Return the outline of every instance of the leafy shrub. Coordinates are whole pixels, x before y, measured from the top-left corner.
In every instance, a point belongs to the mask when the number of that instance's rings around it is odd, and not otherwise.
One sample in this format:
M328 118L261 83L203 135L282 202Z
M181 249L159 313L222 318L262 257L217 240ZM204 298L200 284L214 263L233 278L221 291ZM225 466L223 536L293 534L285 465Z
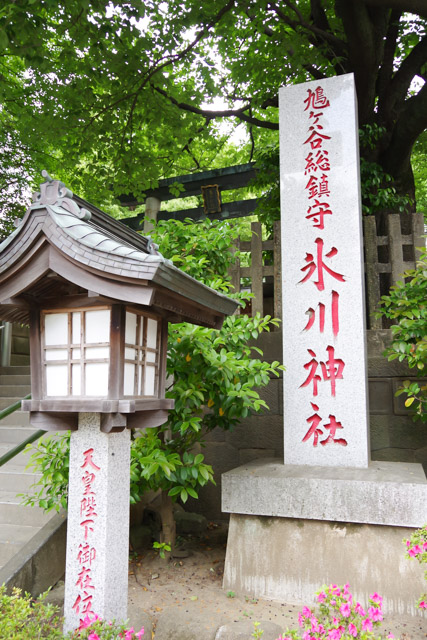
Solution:
M44 597L42 596L36 600L32 600L29 594L22 595L21 590L15 588L11 595L7 595L5 586L0 586L0 640L21 640L24 638L41 638L51 640L62 639L62 621L58 614L58 609L52 605L44 603Z
M384 352L390 362L394 360L405 361L410 368L414 369L417 376L427 376L427 252L424 250L415 270L406 271L403 275L404 279L391 288L389 295L382 297L382 304L378 315L383 315L397 323L392 325L393 340L391 346ZM417 381L413 382L406 380L395 395L406 394L405 406L414 409L414 418L427 422L427 385Z
M97 616L92 619L86 617L81 624L79 629L68 633L64 635L62 631L63 625L63 618L59 616L59 610L56 606L44 603L47 593L43 594L34 601L28 593L23 594L20 589L14 588L11 596L7 594L4 584L0 589L0 640L21 640L25 639L32 640L38 639L51 640L141 640L144 634L144 629L136 631L132 628L128 629L125 624L115 624L101 620Z

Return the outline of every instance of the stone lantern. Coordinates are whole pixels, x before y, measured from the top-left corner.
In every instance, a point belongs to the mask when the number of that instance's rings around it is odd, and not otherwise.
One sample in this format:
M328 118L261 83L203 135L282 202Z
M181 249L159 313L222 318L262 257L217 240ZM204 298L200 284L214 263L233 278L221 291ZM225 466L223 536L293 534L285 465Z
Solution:
M148 238L140 236L92 205L77 197L60 182L43 173L46 179L18 227L0 246L0 320L30 324L31 380L32 399L23 402L23 410L29 411L31 424L48 431L71 430L65 610L65 630L75 629L86 615L118 620L126 618L127 596L130 430L159 426L167 420L167 411L173 407L173 401L165 397L167 323L184 321L220 329L225 316L235 312L237 303L191 278L162 256Z

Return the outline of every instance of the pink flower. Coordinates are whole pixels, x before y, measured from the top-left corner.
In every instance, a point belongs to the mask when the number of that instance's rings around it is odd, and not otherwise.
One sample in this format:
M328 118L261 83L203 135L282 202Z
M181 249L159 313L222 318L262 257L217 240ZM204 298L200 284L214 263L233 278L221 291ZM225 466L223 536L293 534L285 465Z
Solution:
M373 621L375 622L383 620L383 616L380 609L372 607L369 607L368 612L369 618Z
M87 613L85 617L80 623L79 630L82 630L89 627L92 623L92 621L88 615Z
M312 616L310 620L311 624L311 631L316 632L318 631L318 621L315 616Z
M373 627L371 620L368 618L367 618L362 621L362 630L367 631L372 631Z
M357 636L358 630L357 632L357 628L353 623L349 623L348 628L348 630L349 634L355 637Z
M395 636L391 633L390 632L387 636L387 638L391 640L395 638Z
M303 627L305 623L305 622L300 612L298 615L298 622L300 627Z
M330 629L328 633L328 640L340 640L342 634L341 629Z
M340 610L341 614L345 617L349 617L351 611L350 606L347 601L347 603L345 603L340 606Z
M314 640L310 634L310 632L309 631L305 631L302 636L302 639L305 640Z
M424 601L420 601L419 606L419 608L423 609L427 609L427 602L423 600Z
M325 602L327 596L326 595L323 591L319 593L317 597L318 602L322 603Z
M135 635L137 639L138 640L140 640L144 634L144 627L142 627L140 631L135 634ZM284 638L283 640L285 640Z
M341 595L341 591L339 587L335 584L332 584L330 588L332 594L335 595L339 596Z
M340 620L338 619L339 618L333 617L332 621L335 626L338 626L340 622Z
M304 606L302 610L302 615L307 618L311 617L312 613L309 607Z
M371 595L370 596L370 600L371 600L379 605L381 605L383 600L383 598L376 592Z
M94 632L93 632L88 636L88 640L100 640L100 637Z
M343 591L344 594L348 594L349 592L350 586L347 582L344 586Z
M134 628L132 626L130 629L125 631L125 639L123 640L132 640L132 636L134 632Z
M362 616L362 617L366 615L366 613L361 604L357 602L355 606L355 609L356 613L357 613Z
M415 545L415 546L409 549L408 553L411 557L415 557L420 553L423 551L419 545Z

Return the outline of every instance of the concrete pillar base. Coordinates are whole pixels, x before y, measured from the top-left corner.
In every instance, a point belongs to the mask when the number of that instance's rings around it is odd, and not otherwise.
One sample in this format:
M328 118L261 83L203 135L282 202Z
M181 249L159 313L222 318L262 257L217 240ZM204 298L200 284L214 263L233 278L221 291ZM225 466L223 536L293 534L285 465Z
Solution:
M384 597L384 612L390 614L422 615L416 610L415 603L425 588L422 568L419 563L405 558L405 547L401 540L410 536L414 529L398 526L377 525L250 515L231 514L223 587L236 593L286 602L310 605L314 603L314 594L325 584L350 584L351 592L362 604L367 602L370 594L377 592Z

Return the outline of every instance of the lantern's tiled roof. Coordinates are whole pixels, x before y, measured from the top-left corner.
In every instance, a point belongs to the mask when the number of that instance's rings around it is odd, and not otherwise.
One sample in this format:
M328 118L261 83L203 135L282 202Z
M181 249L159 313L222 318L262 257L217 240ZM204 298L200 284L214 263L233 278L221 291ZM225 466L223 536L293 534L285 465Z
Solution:
M48 205L47 208L51 216L55 222L69 237L90 249L104 252L113 256L118 256L142 262L163 262L164 258L155 250L155 245L151 244L153 252L149 253L133 246L124 240L119 240L114 237L104 229L93 223L84 219L79 219L75 214L68 211L63 204L59 205Z
M202 284L176 267L159 253L158 248L149 238L142 236L75 195L59 181L54 181L44 172L46 179L16 230L0 246L0 319L27 322L31 304L56 297L60 289L66 297L73 292L90 291L105 298L147 306L153 305L167 313L172 321L189 321L208 326L219 326L224 316L234 312L238 303Z

